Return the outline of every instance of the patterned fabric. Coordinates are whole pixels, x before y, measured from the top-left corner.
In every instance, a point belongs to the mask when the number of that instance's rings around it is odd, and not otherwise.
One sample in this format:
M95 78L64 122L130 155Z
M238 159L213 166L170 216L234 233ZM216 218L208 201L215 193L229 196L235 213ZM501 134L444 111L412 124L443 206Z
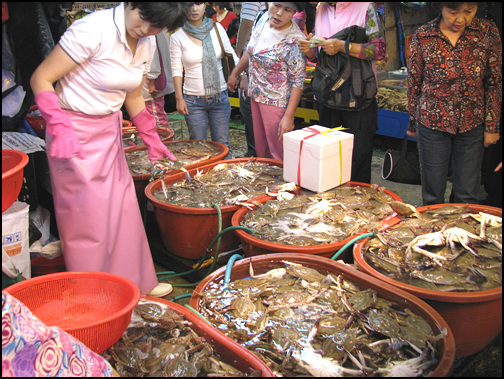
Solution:
M328 38L347 27L353 25L357 25L366 29L366 34L368 37L368 43L362 45L359 59L378 60L385 58L386 50L386 44L384 34L384 28L374 3L355 3L339 2L335 6L328 3L323 3L319 5L316 12L315 29L315 35L320 38Z
M248 95L257 102L279 107L287 107L293 87L303 90L306 73L306 62L305 55L300 52L296 41L305 37L305 36L294 21L290 30L287 34L279 43L275 44L268 49L264 49L254 53L254 49L259 40L263 28L268 28L269 16L267 11L253 28L247 50L250 56L249 65L249 80Z
M89 349L79 341L59 328L46 326L21 302L6 292L2 292L2 377L26 377L43 376L48 377L65 376L112 377L112 368L105 359Z
M480 125L485 124L485 132L498 134L502 99L502 46L498 30L494 22L486 19L475 18L460 37L455 46L446 38L439 27L440 16L418 29L412 38L408 68L408 91L410 122L409 129L415 132L415 120L428 128L453 134L467 132Z

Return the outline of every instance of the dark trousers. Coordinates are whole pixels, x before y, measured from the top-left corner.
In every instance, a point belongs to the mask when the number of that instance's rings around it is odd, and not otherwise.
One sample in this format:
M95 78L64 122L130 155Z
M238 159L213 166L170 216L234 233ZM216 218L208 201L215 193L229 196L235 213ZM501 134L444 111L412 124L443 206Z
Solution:
M367 183L371 183L371 169L373 150L373 142L377 129L377 117L378 107L375 99L366 109L359 111L344 111L332 109L319 104L319 124L326 127L332 128L342 126L347 129L343 131L354 135L354 139L351 176L351 181Z
M417 122L417 135L421 172L423 205L440 204L445 202L445 194L450 164L453 172L453 202L460 203L478 204L481 176L481 168L484 150L484 130L483 125L479 126L468 132L452 134L427 128Z
M239 98L240 106L240 111L242 119L245 125L245 132L247 144L247 151L246 156L253 157L251 156L256 156L255 144L253 126L251 106L250 97L244 97L240 94Z

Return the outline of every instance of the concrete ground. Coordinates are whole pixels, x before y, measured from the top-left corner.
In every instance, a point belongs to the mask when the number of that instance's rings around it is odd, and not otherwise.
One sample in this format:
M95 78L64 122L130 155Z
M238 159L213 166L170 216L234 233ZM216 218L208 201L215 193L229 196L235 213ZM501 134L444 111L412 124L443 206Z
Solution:
M450 377L502 377L502 332L488 346L479 352L470 356L456 359ZM417 206L422 206L421 193L421 186L396 183L381 179L381 170L384 154L387 149L397 147L401 140L390 138L384 138L380 136L375 140L375 148L372 165L372 182L384 187L399 195L404 202ZM152 212L148 212L147 229L153 255L156 262L156 268L158 272L169 270L180 272L186 272L195 261L176 259L164 250L157 231L157 226ZM195 287L194 283L202 279L205 275L207 268L181 278L180 277L163 280L175 284L174 291L165 298L171 300L180 296L188 296ZM237 121L230 130L230 139L234 157L243 157L246 151L245 134ZM175 140L188 139L188 133L185 124L177 114L169 115L171 127L175 130ZM189 304L189 296L174 300L181 304ZM448 183L446 199L448 199L452 183ZM486 193L482 190L480 197L484 198Z

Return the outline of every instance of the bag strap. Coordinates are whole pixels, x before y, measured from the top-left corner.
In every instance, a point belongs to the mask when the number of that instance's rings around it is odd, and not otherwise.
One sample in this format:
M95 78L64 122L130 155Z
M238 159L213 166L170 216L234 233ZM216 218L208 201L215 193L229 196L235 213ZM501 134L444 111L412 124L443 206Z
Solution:
M401 158L405 158L406 157L408 142L408 135L406 134L403 139L399 147L400 152L401 152L400 156Z
M331 88L332 91L335 91L343 85L352 75L352 68L349 50L349 46L352 34L353 34L353 27L349 32L347 38L345 42L345 48L347 59L345 66L342 73Z
M224 47L218 30L216 26L216 23L214 22L213 26L216 32L220 45L222 52L223 56L224 55L226 54L226 50L225 52Z

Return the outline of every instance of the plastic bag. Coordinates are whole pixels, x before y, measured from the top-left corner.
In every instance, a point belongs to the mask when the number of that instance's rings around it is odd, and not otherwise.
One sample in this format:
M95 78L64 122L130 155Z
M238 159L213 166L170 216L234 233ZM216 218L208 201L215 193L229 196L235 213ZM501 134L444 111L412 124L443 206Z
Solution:
M27 279L31 277L31 264L29 248L29 234L28 230L29 226L29 205L23 202L16 201L7 210L2 213L2 246L5 251L18 271Z

